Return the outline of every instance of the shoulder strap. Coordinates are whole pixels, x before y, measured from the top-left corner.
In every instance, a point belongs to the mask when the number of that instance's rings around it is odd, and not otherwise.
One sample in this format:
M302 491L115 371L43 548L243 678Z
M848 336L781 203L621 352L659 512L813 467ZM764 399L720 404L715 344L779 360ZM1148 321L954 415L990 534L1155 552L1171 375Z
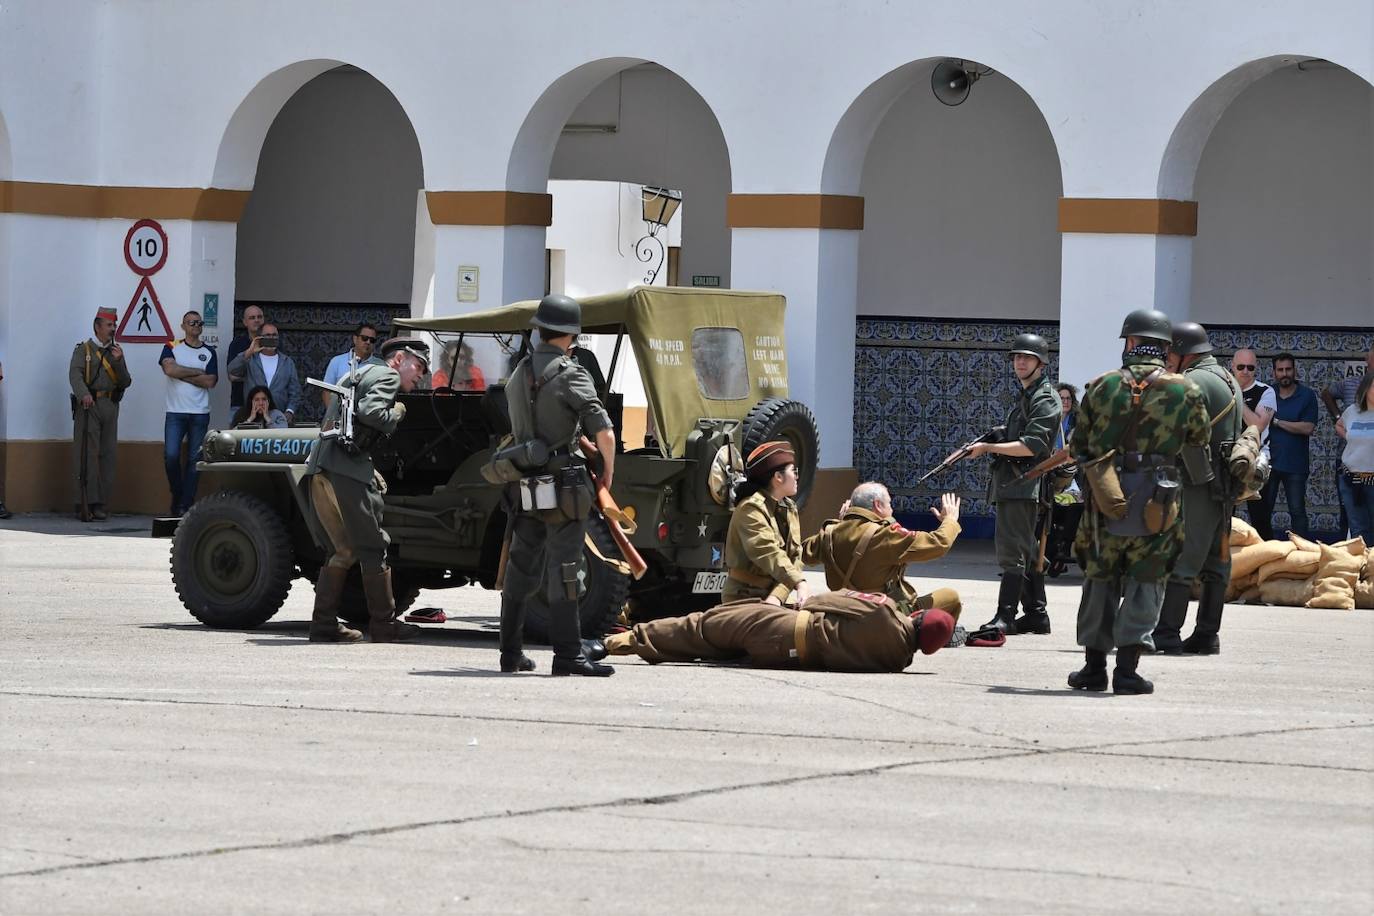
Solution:
M874 523L867 523L864 533L855 549L847 568L842 574L840 589L853 589L852 576L859 561L865 553L880 526ZM835 557L833 547L833 525L822 530L821 536L825 557L830 568L838 569L838 562Z
M1119 441L1128 451L1136 451L1136 445L1135 434L1141 417L1143 413L1143 395L1158 379L1163 373L1163 369L1157 367L1141 380L1137 382L1132 373L1123 366L1119 371L1125 383L1131 389L1132 416Z
M83 342L85 362L84 377L86 387L89 388L94 379L92 372L92 361L90 341L88 340Z

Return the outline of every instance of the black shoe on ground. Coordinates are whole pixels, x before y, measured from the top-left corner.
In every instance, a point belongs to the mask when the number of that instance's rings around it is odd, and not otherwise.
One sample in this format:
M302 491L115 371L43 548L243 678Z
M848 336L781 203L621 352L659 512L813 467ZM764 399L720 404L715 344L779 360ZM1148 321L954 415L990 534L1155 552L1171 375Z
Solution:
M589 662L597 662L607 657L608 653L607 649L604 643L601 639L583 639L581 642L583 655Z
M5 506L3 502L0 502L0 520L12 518L12 513Z
M1173 656L1179 656L1184 654L1184 643L1178 634L1162 634L1157 630L1153 635L1154 646L1154 654Z
M1216 634L1205 634L1196 631L1181 642L1181 653L1196 655L1215 655L1220 653L1219 639Z
M1038 614L1024 614L1014 620L1013 626L1015 634L1027 634L1048 635L1052 632L1049 614L1042 612Z
M595 677L609 677L615 673L614 667L590 661L584 658L572 660L554 657L551 667L551 676L567 676L571 675Z
M1072 689L1099 692L1107 691L1108 679L1106 661L1106 653L1098 650L1085 649L1085 666L1077 671L1070 673L1068 677L1068 684Z
M504 673L513 673L534 671L536 667L535 662L522 652L517 656L501 655L500 664L500 670Z
M1153 693L1153 683L1139 675L1136 670L1143 646L1128 646L1117 648L1117 663L1113 672L1112 683L1113 693L1119 695L1145 695Z

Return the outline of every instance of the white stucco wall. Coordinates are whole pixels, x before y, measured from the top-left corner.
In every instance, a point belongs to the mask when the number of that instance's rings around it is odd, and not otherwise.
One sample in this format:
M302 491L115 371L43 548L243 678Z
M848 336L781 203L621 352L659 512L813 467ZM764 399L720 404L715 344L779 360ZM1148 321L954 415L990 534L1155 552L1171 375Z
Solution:
M950 108L937 101L930 89L930 64L914 72L911 86L889 109L869 144L860 190L865 202L865 229L860 243L858 313L884 315L1058 319L1059 309L1060 245L1057 217L1060 184L1058 155L1038 107L1013 81L997 73L978 80L964 104Z
M1374 326L1374 88L1349 72L1319 65L1306 73L1289 67L1264 78L1241 94L1221 118L1203 151L1196 184L1200 230L1194 244L1191 292L1193 315L1201 322Z

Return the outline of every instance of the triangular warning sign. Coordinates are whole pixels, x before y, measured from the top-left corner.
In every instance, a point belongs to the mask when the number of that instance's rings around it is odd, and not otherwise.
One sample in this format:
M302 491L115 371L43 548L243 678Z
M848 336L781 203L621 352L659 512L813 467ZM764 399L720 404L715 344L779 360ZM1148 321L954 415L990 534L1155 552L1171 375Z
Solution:
M165 343L173 339L173 334L149 276L141 279L116 331L116 340L123 343ZM134 328L126 332L132 320Z

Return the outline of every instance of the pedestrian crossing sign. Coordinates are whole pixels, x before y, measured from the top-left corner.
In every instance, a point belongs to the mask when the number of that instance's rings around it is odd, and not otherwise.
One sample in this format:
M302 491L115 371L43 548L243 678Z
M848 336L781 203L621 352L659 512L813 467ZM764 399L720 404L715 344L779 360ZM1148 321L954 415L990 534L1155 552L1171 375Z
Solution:
M153 343L164 344L175 338L149 276L142 276L134 294L124 313L116 331L116 340L122 343ZM130 329L131 320L134 326Z

